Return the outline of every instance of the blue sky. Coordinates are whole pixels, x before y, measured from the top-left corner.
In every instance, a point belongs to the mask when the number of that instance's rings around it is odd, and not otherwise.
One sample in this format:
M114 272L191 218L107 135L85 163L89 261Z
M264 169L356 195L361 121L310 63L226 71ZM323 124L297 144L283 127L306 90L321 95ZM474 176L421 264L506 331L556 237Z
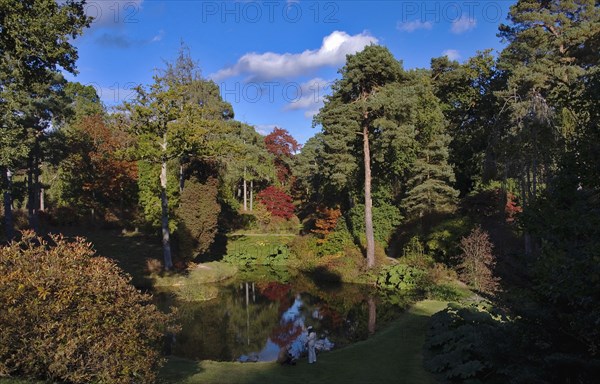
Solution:
M397 59L402 60L406 69L429 66L430 58L446 55L461 62L484 48L500 50L502 45L496 34L498 25L506 20L508 10L513 0L487 1L367 1L363 0L315 1L308 0L254 1L216 1L194 0L170 1L148 0L89 0L86 6L87 13L96 18L90 28L74 42L79 51L78 76L69 78L95 87L105 104L110 107L132 97L131 87L140 84L150 85L156 69L175 59L181 42L189 46L193 59L197 61L204 77L212 79L220 86L222 96L233 105L236 119L252 125L264 135L277 126L287 129L301 144L317 132L312 126L312 117L322 104L322 99L329 91L329 84L338 77L337 70L344 65L346 55L360 51L366 44L375 43L387 46Z

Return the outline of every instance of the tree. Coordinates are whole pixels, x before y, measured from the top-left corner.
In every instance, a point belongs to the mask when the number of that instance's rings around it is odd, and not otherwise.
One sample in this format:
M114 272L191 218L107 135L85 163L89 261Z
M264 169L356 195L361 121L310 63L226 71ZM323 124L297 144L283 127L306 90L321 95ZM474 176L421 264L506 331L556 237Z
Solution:
M227 125L225 121L234 116L231 106L220 98L217 85L202 78L186 47L182 46L175 64L167 64L167 68L154 76L154 82L148 89L142 86L136 87L136 99L132 102L126 102L123 107L127 114L131 131L137 140L132 151L134 158L146 163L146 170L153 173L156 166L160 167L157 177L161 211L160 218L165 269L169 269L173 266L170 242L169 195L170 179L169 165L176 161L179 165L179 193L183 189L184 173L184 163L193 157L202 158L214 157L230 149L226 140ZM147 195L154 190L155 183L145 178L147 191L139 191Z
M253 203L254 189L262 184L263 188L276 178L273 162L274 162L273 156L266 148L264 137L256 132L253 126L235 121L230 121L223 139L227 143L221 152L220 161L225 166L224 175L225 183L234 190L238 191L237 197L242 197L243 211L253 210ZM242 184L240 189L240 179Z
M475 227L468 236L461 239L460 246L462 252L460 266L459 264L460 275L463 280L471 285L477 290L482 292L493 293L499 289L498 278L494 277L494 268L496 263L492 251L493 246L489 239L489 235L479 227Z
M375 264L375 245L373 225L372 198L372 161L376 160L376 170L384 168L393 175L404 158L404 149L407 143L411 145L412 140L401 140L410 135L410 127L402 127L403 113L411 113L401 107L404 102L400 84L405 76L401 65L386 48L373 45L356 54L347 56L346 65L338 72L343 76L333 84L333 94L327 98L325 105L315 117L314 124L321 124L325 149L324 162L329 170L326 176L339 191L353 189L352 180L357 177L357 171L362 168L363 173L364 211L367 267L372 268ZM372 141L378 150L372 157L371 153ZM362 164L354 162L357 157L362 159ZM398 140L406 143L395 146Z
M503 121L502 106L498 106L498 99L495 92L501 89L505 83L496 66L496 61L490 50L484 50L460 65L457 61L450 61L447 56L431 59L431 77L435 95L440 99L442 111L448 123L447 132L451 137L449 157L448 161L453 164L457 188L464 196L472 191L476 185L486 181L502 170L497 170L499 129Z
M60 68L72 73L76 73L75 64L78 55L76 49L72 44L73 39L82 33L83 29L89 26L91 19L84 14L84 0L72 0L58 2L54 0L33 0L29 1L1 0L0 5L0 115L1 122L0 146L0 169L3 175L5 218L7 237L12 238L13 234L12 221L12 174L15 167L20 167L31 151L35 141L30 140L30 133L20 120L24 109L32 101L31 96L46 85L51 84Z
M299 151L301 147L288 131L279 127L275 127L271 133L264 137L266 148L275 158L275 166L277 170L277 177L282 187L288 186L288 182L291 175L292 158L295 153Z
M282 190L274 186L269 186L258 194L258 199L266 208L271 215L288 219L292 217L294 213L294 206L292 203L292 198Z
M168 184L168 165L171 160L180 159L183 155L194 151L195 147L201 144L208 130L202 118L202 111L197 99L192 99L190 89L200 80L197 73L192 73L188 76L174 77L168 69L162 76L158 74L154 76L154 83L147 89L141 86L136 88L136 97L134 101L125 103L124 108L129 114L132 132L137 139L134 155L137 159L152 164L158 164L160 168L159 180L160 184L161 227L164 262L165 269L169 270L173 267L170 242ZM181 51L177 62L182 66L187 64L188 57Z
M323 165L324 142L322 133L318 133L309 139L302 148L300 153L294 156L294 163L292 171L295 180L294 193L301 200L308 203L312 202L317 203L324 199L325 195L323 192L325 185Z
M116 217L123 216L125 207L133 205L137 200L137 182L138 168L135 162L121 158L120 154L131 141L131 137L118 129L117 123L106 122L107 117L98 114L85 117L81 116L66 129L67 145L71 148L71 152L60 163L58 173L60 180L60 201L82 213L90 214L93 221L98 216L105 220L104 212L113 212Z
M448 163L448 151L447 146L450 139L447 135L440 133L432 137L429 143L419 151L407 184L408 189L406 198L401 202L409 217L421 218L428 214L436 212L441 213L449 213L455 210L459 192L451 186L455 180L452 168Z
M512 6L509 15L510 25L501 24L499 36L509 43L500 56L499 67L506 73L506 89L497 93L506 105L509 116L507 130L503 133L504 161L511 165L510 170L520 182L521 200L525 212L556 174L557 165L566 152L578 151L574 149L580 142L594 101L587 98L587 89L592 83L599 59L596 53L600 45L598 38L600 31L600 8L595 0L534 1L530 0L521 0ZM526 234L526 254L533 254L535 242Z

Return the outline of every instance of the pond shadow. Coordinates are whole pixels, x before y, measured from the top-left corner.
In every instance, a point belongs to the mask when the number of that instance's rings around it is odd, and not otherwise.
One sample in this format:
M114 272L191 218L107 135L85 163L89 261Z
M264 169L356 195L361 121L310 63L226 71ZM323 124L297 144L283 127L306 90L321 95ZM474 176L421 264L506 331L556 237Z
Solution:
M340 274L327 268L323 266L318 266L302 273L309 278L321 289L327 290L330 289L338 289L342 284L342 280Z

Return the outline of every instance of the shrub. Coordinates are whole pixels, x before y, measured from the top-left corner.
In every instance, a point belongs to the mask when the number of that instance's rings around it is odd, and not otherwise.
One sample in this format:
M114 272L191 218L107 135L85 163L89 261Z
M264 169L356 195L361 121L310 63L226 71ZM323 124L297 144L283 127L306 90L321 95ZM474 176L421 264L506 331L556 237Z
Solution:
M423 288L427 281L427 272L418 268L404 264L397 264L392 266L388 267L381 271L377 278L377 286L387 290L393 290L412 291Z
M91 245L80 239L70 243L60 236L52 237L52 245L26 231L21 240L0 249L0 330L0 375L18 375L77 383L154 383L156 369L163 363L160 354L164 333L171 323L171 316L160 312L151 302L151 296L140 293L129 282L130 278L122 272L114 262L102 257L95 257Z
M402 218L399 208L385 202L380 202L380 204L373 207L373 223L375 239L384 246L387 246L391 236L398 225L401 223ZM356 204L349 212L350 223L352 227L351 229L355 237L362 238L365 236L364 211L364 204Z

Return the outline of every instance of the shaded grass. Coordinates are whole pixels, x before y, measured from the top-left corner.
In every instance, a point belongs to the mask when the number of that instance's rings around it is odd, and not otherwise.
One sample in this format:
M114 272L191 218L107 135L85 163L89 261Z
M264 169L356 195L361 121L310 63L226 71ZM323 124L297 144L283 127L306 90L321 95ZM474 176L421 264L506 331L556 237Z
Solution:
M63 227L59 228L52 228L50 232L56 234L61 233L67 237L84 237L87 241L91 242L98 255L113 259L127 273L132 276L132 284L139 288L152 288L152 282L148 277L146 264L148 259L152 259L159 260L162 264L162 246L159 237L140 234L130 234L124 235L120 231L112 230L92 230L75 227Z
M176 358L171 358L159 375L161 383L204 384L252 384L275 383L280 384L303 383L343 384L396 383L435 383L434 377L423 369L422 351L428 320L432 314L441 310L446 306L447 302L428 300L417 303L391 325L365 341L356 343L342 349L324 353L319 355L317 364L309 365L305 359L300 360L296 366L280 366L276 363L240 363L207 361L197 362Z

